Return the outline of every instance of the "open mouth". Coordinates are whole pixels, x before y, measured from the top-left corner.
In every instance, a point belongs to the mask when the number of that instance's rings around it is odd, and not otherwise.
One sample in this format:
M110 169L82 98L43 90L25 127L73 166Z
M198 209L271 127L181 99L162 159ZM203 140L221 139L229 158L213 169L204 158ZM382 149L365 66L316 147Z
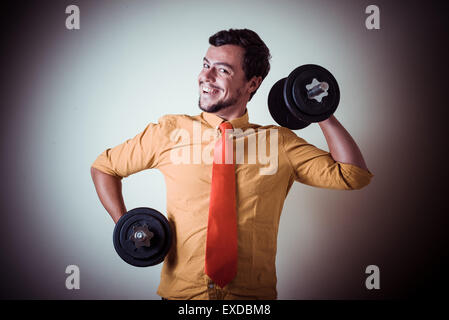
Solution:
M201 90L202 94L209 95L215 95L219 93L219 90L215 88L209 86L203 85L201 85Z

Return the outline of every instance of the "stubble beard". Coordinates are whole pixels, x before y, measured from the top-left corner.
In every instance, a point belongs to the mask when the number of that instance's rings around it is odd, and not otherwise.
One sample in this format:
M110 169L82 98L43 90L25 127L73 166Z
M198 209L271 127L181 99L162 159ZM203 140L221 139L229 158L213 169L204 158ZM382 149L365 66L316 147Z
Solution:
M237 97L231 97L226 100L219 101L216 103L208 107L203 107L201 104L201 96L199 97L198 106L201 110L207 112L211 113L215 113L221 110L223 110L231 106L236 104L238 100L237 98L241 94L239 90L236 95Z

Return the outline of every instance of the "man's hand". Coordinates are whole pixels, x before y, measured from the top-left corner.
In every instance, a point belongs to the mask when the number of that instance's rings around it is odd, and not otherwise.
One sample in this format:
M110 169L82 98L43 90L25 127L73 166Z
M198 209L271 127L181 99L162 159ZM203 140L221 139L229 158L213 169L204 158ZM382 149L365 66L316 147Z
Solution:
M332 158L336 161L354 165L363 169L368 170L362 154L357 145L351 136L335 117L333 115L319 124L323 132L329 148Z
M127 212L124 202L122 192L122 184L120 179L114 176L106 174L95 168L91 167L91 174L97 193L102 204L116 224L121 216Z

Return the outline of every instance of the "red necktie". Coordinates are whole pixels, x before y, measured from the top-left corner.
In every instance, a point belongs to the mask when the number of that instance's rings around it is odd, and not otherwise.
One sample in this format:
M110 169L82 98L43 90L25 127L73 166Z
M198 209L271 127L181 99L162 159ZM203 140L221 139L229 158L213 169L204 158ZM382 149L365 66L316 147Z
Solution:
M234 278L237 272L237 227L236 204L235 167L233 156L233 142L232 137L226 137L225 129L232 129L232 125L228 122L224 122L219 126L222 133L221 138L217 140L215 145L214 154L208 223L205 263L205 273L218 285L222 288Z

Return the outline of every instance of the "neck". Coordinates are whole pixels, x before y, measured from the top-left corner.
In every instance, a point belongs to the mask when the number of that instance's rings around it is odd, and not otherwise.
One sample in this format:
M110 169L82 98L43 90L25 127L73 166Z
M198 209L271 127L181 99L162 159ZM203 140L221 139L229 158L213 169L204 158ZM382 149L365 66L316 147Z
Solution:
M227 121L231 121L232 120L240 117L244 115L246 111L246 105L242 106L244 107L236 108L227 108L223 110L221 110L215 113L214 114Z

